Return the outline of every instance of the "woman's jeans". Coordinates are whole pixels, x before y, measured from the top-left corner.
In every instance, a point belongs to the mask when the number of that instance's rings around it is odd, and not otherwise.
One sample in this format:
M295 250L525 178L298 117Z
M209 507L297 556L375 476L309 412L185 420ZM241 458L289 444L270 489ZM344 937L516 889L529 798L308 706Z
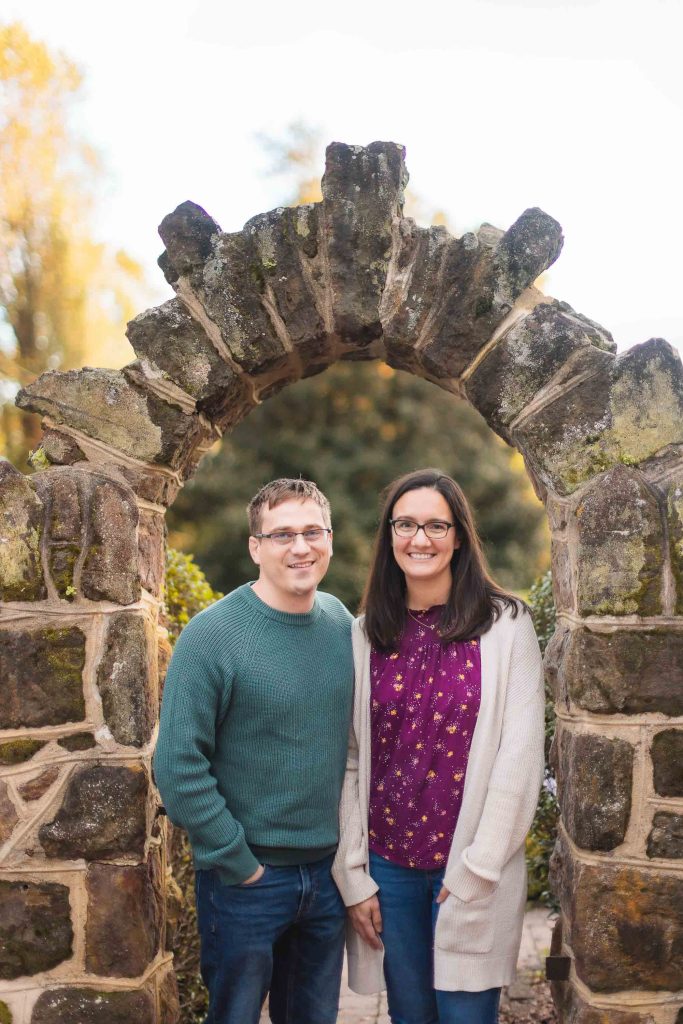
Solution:
M332 856L318 862L286 867L267 867L260 880L249 885L222 885L215 869L196 871L198 923L201 943L201 973L209 992L209 1010L205 1024L257 1024L265 998L270 990L269 1012L272 1024L336 1024L345 934L345 909L330 873Z
M379 887L379 899L383 925L381 937L385 949L384 969L387 986L388 1006L392 1024L495 1024L498 1018L500 987L477 992L435 990L433 986L433 937L439 906L435 901L442 886L443 869L431 871L408 868L393 863L370 851L369 872Z

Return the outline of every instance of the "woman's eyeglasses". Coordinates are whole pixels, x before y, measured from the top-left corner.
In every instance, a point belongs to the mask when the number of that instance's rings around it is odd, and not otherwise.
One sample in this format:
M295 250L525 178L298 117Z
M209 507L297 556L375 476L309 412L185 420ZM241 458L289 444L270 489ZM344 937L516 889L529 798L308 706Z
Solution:
M423 530L426 536L430 539L443 539L447 536L450 529L455 528L455 524L439 521L433 521L423 524L419 524L409 519L390 519L389 521L396 535L401 538L411 538L417 535L419 530Z

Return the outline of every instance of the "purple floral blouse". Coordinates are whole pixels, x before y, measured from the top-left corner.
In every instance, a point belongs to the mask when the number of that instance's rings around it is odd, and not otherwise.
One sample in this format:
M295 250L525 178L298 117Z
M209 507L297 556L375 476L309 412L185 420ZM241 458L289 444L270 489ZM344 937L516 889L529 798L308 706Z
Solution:
M369 829L370 848L377 854L404 866L432 870L445 866L459 813L470 747L480 705L481 683L480 644L478 639L442 645L436 630L443 606L435 606L423 612L411 612L397 650L387 653L371 650L371 775Z

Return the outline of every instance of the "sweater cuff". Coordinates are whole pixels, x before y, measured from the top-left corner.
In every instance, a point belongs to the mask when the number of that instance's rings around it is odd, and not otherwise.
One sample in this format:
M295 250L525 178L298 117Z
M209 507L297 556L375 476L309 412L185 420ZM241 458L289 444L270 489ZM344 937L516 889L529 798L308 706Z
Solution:
M499 881L486 878L474 872L461 860L450 870L446 872L442 883L448 891L458 899L467 903L477 900L485 899L495 891Z
M245 843L242 848L231 856L228 864L217 865L216 869L220 880L223 885L235 885L243 882L258 870L260 863Z
M370 898L378 891L379 887L363 867L350 870L337 870L333 864L332 871L332 876L346 907L353 906Z

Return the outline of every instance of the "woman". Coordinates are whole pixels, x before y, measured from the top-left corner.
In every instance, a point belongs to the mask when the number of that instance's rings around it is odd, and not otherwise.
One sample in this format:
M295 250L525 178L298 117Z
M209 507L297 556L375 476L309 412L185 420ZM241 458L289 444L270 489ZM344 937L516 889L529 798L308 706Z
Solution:
M524 840L533 818L543 771L543 679L540 653L528 609L490 579L469 506L459 486L448 476L432 469L410 473L390 485L379 525L373 562L362 604L364 615L353 624L356 687L348 763L340 810L340 844L332 872L349 911L347 943L350 988L363 994L386 989L392 1024L492 1024L496 1021L501 987L513 980L520 942L526 894Z

